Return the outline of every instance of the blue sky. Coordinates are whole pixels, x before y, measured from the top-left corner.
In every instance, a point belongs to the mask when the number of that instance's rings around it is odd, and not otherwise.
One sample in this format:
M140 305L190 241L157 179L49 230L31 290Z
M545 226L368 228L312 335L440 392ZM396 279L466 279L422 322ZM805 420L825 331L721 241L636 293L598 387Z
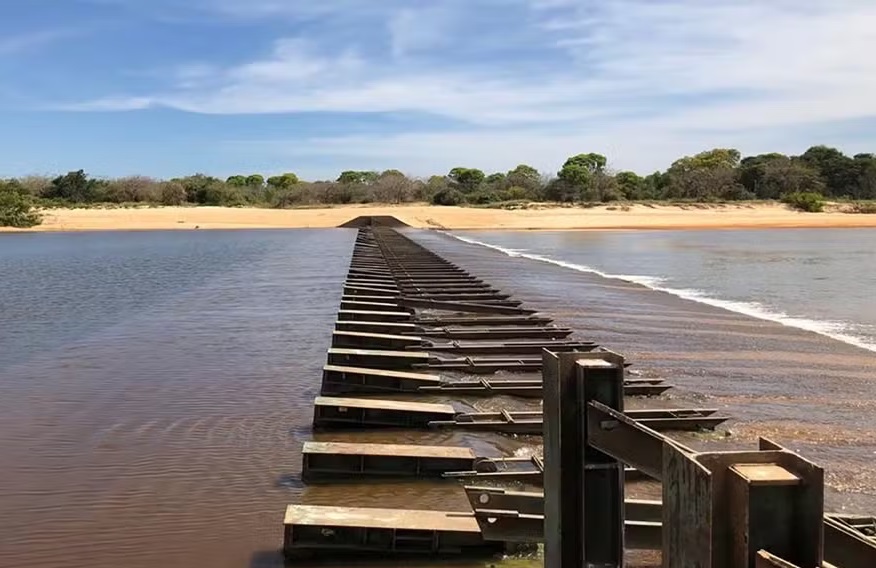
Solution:
M0 0L0 176L61 172L82 168L98 176L142 174L164 177L200 172L223 176L236 173L296 171L306 179L335 178L340 170L397 168L414 175L442 173L459 164L497 172L525 163L554 172L570 154L594 151L608 155L611 167L648 173L683 155L718 146L734 146L747 154L773 150L797 154L815 143L828 143L851 153L876 150L876 2L867 0Z

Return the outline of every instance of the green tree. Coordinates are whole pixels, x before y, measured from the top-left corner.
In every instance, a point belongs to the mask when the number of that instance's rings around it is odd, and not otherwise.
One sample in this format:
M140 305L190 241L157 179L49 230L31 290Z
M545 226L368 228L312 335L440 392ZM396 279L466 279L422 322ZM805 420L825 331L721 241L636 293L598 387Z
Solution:
M231 186L240 187L245 187L247 184L247 177L242 175L233 175L226 179L225 183Z
M248 187L255 189L263 189L265 184L265 180L263 176L259 174L253 174L246 177L245 184Z
M281 175L269 177L267 180L267 185L272 188L279 189L290 189L299 183L300 181L297 175L293 173L285 173Z
M644 178L646 187L645 192L654 199L663 199L666 195L669 182L669 175L665 172L656 171Z
M576 199L583 200L595 200L602 201L607 194L605 191L611 183L607 178L605 171L607 160L603 155L592 153L585 153L568 158L556 176L565 186L564 194L573 193Z
M615 179L618 190L625 199L634 200L653 199L654 195L649 190L649 185L646 180L634 172L630 171L623 171L616 174Z
M546 200L558 202L573 202L579 198L580 194L580 188L563 179L556 178L547 183L543 193Z
M453 183L455 188L464 193L470 193L475 191L480 188L486 177L483 171L475 168L455 167L449 172L448 177Z
M0 226L20 228L26 228L40 224L42 217L34 210L31 194L15 180L4 181L0 179Z
M872 154L859 154L854 157L857 175L856 182L852 192L852 197L859 199L876 199L876 157Z
M432 199L432 204L444 206L456 206L462 204L466 198L459 190L452 188L446 188L435 194Z
M501 191L509 187L506 174L502 173L492 173L484 179L484 186L485 184L490 191Z
M781 194L780 192L773 195L773 189L767 187L764 181L768 164L777 161L790 159L786 156L779 153L770 153L747 157L741 160L739 168L739 181L745 188L749 192L760 198L767 199L777 199Z
M340 175L337 180L339 183L348 184L370 184L375 182L379 177L378 172L372 171L343 171Z
M66 175L60 176L52 180L50 189L48 193L48 198L54 198L61 199L76 203L99 201L99 191L103 184L94 179L90 179L86 173L81 170L68 172Z
M818 171L802 160L775 153L744 158L739 166L739 181L750 194L762 199L778 199L789 193L822 193L825 187Z
M516 187L525 189L529 198L538 198L543 189L542 177L538 170L525 164L521 164L508 172L506 176L508 187Z
M211 199L220 191L215 188L220 185L227 185L217 178L198 173L194 175L181 178L172 179L171 181L180 183L185 188L186 194L186 201L190 203L207 204L208 197L208 193Z
M666 197L697 200L736 199L748 197L743 186L738 183L737 170L741 156L738 150L718 148L676 160L667 172L669 178L666 193Z
M806 163L818 171L825 183L826 194L830 196L844 196L850 194L858 181L858 170L854 160L835 148L820 145L812 147L805 152L800 158Z

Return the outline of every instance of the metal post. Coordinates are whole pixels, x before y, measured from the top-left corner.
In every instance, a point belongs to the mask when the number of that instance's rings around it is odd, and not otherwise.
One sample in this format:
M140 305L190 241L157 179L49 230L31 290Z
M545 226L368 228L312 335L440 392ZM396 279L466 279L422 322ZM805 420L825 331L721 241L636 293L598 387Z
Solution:
M584 566L623 567L624 539L624 464L595 448L589 443L587 414L590 402L599 402L619 412L623 412L623 397L624 359L616 354L591 353L577 361L580 401L578 420L581 427L583 436L579 443L585 445L582 466L584 473L584 488L582 506L584 557Z
M545 350L543 354L544 402L545 567L550 568L579 568L583 566L623 566L623 465L587 444L587 403L594 400L617 410L623 410L623 358L613 353L555 353Z
M579 400L576 391L578 382L575 364L580 354L576 353L555 353L545 350L543 354L543 370L544 452L545 522L544 531L546 568L576 568L583 565L583 540L581 512L579 505L583 498L583 484L581 428L576 407Z

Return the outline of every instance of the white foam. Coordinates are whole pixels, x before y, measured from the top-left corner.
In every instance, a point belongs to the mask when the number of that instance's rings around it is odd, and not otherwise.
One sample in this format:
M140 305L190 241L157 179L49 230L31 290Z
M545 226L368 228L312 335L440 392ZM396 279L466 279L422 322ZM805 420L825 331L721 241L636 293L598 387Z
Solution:
M850 333L850 327L847 323L811 319L793 316L755 302L744 302L715 298L702 291L693 289L681 289L664 286L665 278L640 275L620 275L607 273L586 265L577 264L519 250L507 248L450 233L444 232L448 236L467 243L481 246L499 251L511 257L526 258L555 265L577 271L597 275L604 278L620 280L640 285L653 290L670 294L678 297L753 317L812 332L858 347L876 352L876 343Z

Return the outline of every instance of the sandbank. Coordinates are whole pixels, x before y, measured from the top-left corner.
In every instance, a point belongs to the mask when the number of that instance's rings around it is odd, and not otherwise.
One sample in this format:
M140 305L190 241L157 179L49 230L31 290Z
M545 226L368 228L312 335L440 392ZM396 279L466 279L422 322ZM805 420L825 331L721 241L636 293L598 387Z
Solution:
M806 213L794 211L780 204L759 203L726 205L645 205L641 204L586 207L535 206L514 210L491 208L429 206L424 204L391 206L358 205L280 210L256 208L200 207L164 207L53 209L43 211L43 223L27 231L84 231L123 230L324 228L335 227L358 216L391 215L413 227L458 230L583 230L801 228L876 227L876 215L852 214L838 212Z

